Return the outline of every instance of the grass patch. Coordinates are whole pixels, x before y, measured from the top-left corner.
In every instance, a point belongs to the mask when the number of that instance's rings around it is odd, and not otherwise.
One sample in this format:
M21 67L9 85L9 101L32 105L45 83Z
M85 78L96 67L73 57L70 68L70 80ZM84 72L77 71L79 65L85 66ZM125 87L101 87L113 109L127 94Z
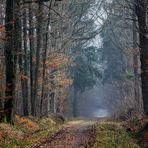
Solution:
M128 125L126 125L129 130L130 135L135 139L136 139L137 143L141 146L140 147L144 148L148 148L148 118L142 118L138 120L131 120L126 124Z
M103 122L99 122L96 126L97 130L96 135L96 142L94 146L94 148L139 148L139 147L135 142L128 134L125 130L122 125L122 123L107 121L101 121Z

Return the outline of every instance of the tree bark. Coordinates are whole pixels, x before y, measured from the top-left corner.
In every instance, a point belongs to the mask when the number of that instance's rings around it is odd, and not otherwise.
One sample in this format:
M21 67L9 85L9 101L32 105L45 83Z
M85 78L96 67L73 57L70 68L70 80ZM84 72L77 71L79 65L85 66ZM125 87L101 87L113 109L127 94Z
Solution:
M27 62L28 60L27 55L28 57L27 48L27 30L26 32L27 24L27 17L26 8L24 8L23 13L23 39L24 43L23 41L24 49L24 59L23 57L24 61L23 70L23 74L26 78L22 80L23 86L23 91L22 89L23 95L23 112L24 116L30 115L29 114L28 108L29 110L28 101L28 96L29 98L28 91L28 80L27 78L28 74L28 69L27 71L28 67L28 62Z
M33 27L34 29L33 20L33 15L31 5L30 3L29 8L29 28L30 26L29 31L29 35L30 49L30 92L31 106L31 114L33 114L34 110L34 101L33 103L34 99L33 99L34 97L34 72L35 74L34 69L34 65L33 61L34 55L34 31Z
M46 33L43 35L45 36L44 43L44 47L43 60L43 64L42 79L43 80L42 87L42 92L40 109L41 114L42 116L43 105L43 101L45 98L45 94L44 96L45 92L45 82L46 74L45 76L46 70L46 63L47 57L48 43L49 28L50 22L50 13L51 13L49 9L49 11L48 18L46 28ZM51 0L49 8L51 8L52 2Z
M139 55L140 51L138 49L138 37L137 28L137 24L136 19L137 19L135 11L134 11L133 12L133 48L135 52L134 51L133 58L133 62L134 66L133 64L134 70L134 90L135 104L135 108L140 111L143 111L142 106L143 102L142 104L141 88L141 80L139 76ZM135 9L135 4L134 2L133 9L135 10L136 8Z
M42 6L42 2L39 0L38 1L38 6L39 4L38 13L38 20L37 35L37 42L36 57L36 62L35 73L35 77L34 92L34 111L33 115L35 116L39 116L40 112L40 97L37 95L39 88L38 80L39 76L40 58L41 60L40 55L41 51L42 37L41 38L42 34L42 10L43 12Z
M147 14L147 10L148 2L145 0L137 0L136 3L136 11L138 19L139 29L140 45L140 52L141 56L140 54L141 66L141 72L142 88L142 93L144 109L146 115L148 115L148 23L147 18L148 20Z
M13 28L13 8L14 4L13 0L7 0L6 3L6 16L5 20L6 28L6 41L7 39L5 46L5 52L6 68L6 91L5 93L6 97L4 105L5 115L6 116L8 121L11 121L12 107L12 102L15 96L15 77L14 64L15 66L13 55L14 54L13 49L13 32L12 34Z
M5 53L6 69L6 87L5 96L6 96L4 104L4 108L5 112L4 116L6 117L8 121L13 121L15 112L15 95L16 77L16 68L17 56L17 52L19 48L19 41L18 43L19 37L19 30L18 32L19 18L18 14L19 6L19 1L17 0L16 1L12 0L7 0L6 3L6 16L5 20L6 30L6 37L5 50L4 55Z

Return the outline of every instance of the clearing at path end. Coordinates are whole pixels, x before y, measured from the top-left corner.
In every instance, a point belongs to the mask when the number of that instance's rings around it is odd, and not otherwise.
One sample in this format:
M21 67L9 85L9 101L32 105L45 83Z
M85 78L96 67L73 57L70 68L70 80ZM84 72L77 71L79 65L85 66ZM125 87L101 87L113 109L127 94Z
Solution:
M96 122L94 121L84 121L79 120L77 121L70 121L67 126L56 133L52 136L45 139L38 145L33 148L90 148L94 145L96 137L96 125L95 127Z

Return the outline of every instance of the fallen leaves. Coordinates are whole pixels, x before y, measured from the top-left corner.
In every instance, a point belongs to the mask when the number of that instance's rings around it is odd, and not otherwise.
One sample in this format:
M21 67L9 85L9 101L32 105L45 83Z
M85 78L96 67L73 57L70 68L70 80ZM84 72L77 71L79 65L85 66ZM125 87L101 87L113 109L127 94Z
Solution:
M15 124L19 126L21 127L19 128L21 128L23 132L27 133L31 133L35 132L39 130L39 125L35 122L34 122L27 118L18 116L16 114L15 120L16 120Z
M15 129L12 125L4 123L1 123L0 126L0 146L4 146L4 142L6 144L13 143L14 139L16 140L14 141L18 141L17 142L22 140L24 137L24 136L23 132L20 131Z

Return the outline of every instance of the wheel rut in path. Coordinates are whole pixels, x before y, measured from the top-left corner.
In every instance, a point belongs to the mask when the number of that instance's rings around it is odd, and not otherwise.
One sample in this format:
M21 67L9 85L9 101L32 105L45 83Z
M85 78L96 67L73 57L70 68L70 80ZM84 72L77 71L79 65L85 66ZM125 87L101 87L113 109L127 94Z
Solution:
M85 122L77 124L72 124L71 126L63 128L53 135L49 137L47 137L39 144L34 147L35 148L92 148L93 144L94 145L96 137L96 125L95 127L96 122L94 121L85 121Z

